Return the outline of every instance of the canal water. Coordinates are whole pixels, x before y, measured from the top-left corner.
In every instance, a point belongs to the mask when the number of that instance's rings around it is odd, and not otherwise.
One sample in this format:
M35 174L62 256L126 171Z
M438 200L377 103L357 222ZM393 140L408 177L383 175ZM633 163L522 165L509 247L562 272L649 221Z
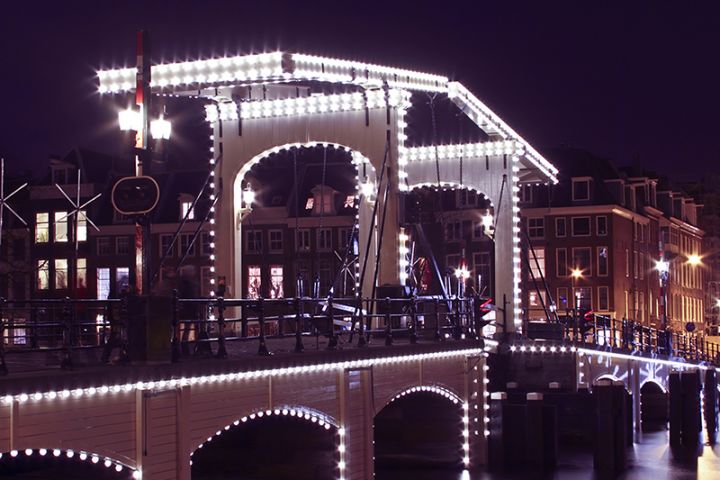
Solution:
M593 469L592 451L587 448L560 447L557 468L549 472L533 471L492 472L465 472L452 468L434 468L427 465L416 468L397 468L383 467L376 472L376 480L510 480L533 479L582 480L613 478L628 480L720 480L720 446L711 447L706 445L696 461L676 461L669 447L668 431L662 431L643 433L633 447L628 450L628 467L626 471L614 476L601 475ZM403 459L408 463L412 459ZM422 459L417 459L420 464Z

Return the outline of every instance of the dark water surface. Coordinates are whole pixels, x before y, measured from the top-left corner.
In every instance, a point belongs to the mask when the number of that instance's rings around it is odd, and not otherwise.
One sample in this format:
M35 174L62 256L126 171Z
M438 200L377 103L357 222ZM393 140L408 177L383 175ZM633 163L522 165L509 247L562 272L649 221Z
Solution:
M682 462L675 459L670 449L667 430L642 434L635 445L628 450L628 470L617 475L602 475L593 469L592 451L586 448L577 450L566 447L560 447L558 465L554 471L545 473L538 470L496 473L482 472L464 472L452 469L412 468L395 469L386 467L376 472L376 480L497 480L542 479L575 480L615 478L627 480L720 480L720 446L705 446L696 461Z

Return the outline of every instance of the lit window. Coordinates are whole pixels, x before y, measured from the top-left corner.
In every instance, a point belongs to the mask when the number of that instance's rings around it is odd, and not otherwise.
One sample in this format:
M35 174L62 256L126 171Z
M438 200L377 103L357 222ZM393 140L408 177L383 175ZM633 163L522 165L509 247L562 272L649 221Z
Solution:
M344 203L343 208L353 208L355 205L355 196L353 195L348 195L345 200Z
M446 224L445 237L446 241L458 241L462 239L462 222L450 222Z
M41 290L45 290L49 289L49 274L50 276L49 267L49 260L38 260L37 265L37 289Z
M115 238L115 242L116 252L117 255L128 255L130 252L130 244L129 237L125 236L120 236Z
M263 236L263 232L260 230L247 230L246 235L246 252L251 253L261 253L263 249L263 242L262 244Z
M589 192L589 188L590 180L572 180L572 201L580 201L589 200L590 193Z
M581 311L586 311L592 309L592 289L589 287L580 287L575 289L576 305Z
M483 295L490 296L491 292L492 279L491 276L491 264L490 253L486 252L480 252L473 255L475 275L477 276L477 283L478 291Z
M630 269L629 250L627 249L625 249L625 276L628 277L630 276Z
M55 259L54 263L55 271L55 289L66 289L68 286L68 263L67 259Z
M305 209L308 210L312 210L314 205L314 199L313 197L309 197L306 202Z
M83 242L87 240L87 219L85 211L81 211L76 214L77 218L76 231L77 240L80 242Z
M521 185L519 195L519 203L531 203L533 198L533 190L532 185L528 184L523 184L525 185Z
M297 231L297 251L310 251L310 231L306 229Z
M189 220L193 220L194 218L194 210L192 207L192 201L187 201L185 202L181 202L181 213L180 220L184 219L187 214L187 219Z
M530 269L532 276L535 280L538 280L545 277L545 248L541 247L532 247L532 250L529 255Z
M283 230L269 230L269 250L272 252L282 252L283 248Z
M109 298L110 290L110 268L97 268L96 273L96 281L97 299L102 300Z
M347 249L348 244L350 240L350 235L352 230L348 228L340 228L339 231L338 241L338 245L343 249Z
M270 293L270 298L284 298L283 275L283 266L279 265L272 265L270 268L270 284L271 288Z
M544 218L541 217L537 218L528 218L528 235L532 238L544 238Z
M128 292L129 286L129 267L118 267L116 270L116 291L120 293Z
M87 289L87 262L85 258L78 258L76 261L76 288L81 289ZM85 294L88 292L84 292Z
M326 251L330 250L332 246L332 242L331 237L332 239L331 229L326 228L322 229L317 229L317 247L319 251Z
M538 292L535 290L529 290L529 306L532 308L542 308L543 304L545 304L545 292Z
M36 226L35 239L36 243L44 243L48 242L49 238L49 213L36 213Z
M54 238L55 242L68 242L68 223L67 212L59 212L55 212L54 216L55 224L55 229Z
M248 266L247 287L248 292L247 294L247 298L252 299L256 299L260 298L261 292L261 271L260 266Z
M97 254L101 256L110 255L110 237L97 237Z

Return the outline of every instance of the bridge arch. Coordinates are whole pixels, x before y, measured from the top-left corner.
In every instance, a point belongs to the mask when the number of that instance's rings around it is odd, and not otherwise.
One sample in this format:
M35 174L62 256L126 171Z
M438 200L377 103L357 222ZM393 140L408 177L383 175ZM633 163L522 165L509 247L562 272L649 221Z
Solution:
M362 264L362 258L365 254L369 237L371 245L370 251L371 261L375 254L376 235L368 236L372 217L372 204L378 196L378 189L376 169L369 157L359 150L344 144L328 140L313 140L301 142L291 142L270 147L253 155L249 160L242 164L234 175L233 184L233 253L235 260L231 266L234 270L233 280L236 287L236 293L242 292L243 280L243 259L242 250L244 242L243 233L243 219L246 213L250 211L252 201L247 201L254 197L254 193L249 196L246 193L253 190L247 178L253 167L273 155L290 154L294 151L302 149L311 149L319 147L345 152L349 155L351 163L355 170L355 205L357 209L356 218L358 226L358 241L360 260L357 265ZM369 291L371 281L371 277L366 277L363 291Z
M449 430L454 430L458 440L458 450L460 454L459 463L465 466L470 464L469 426L470 422L469 415L469 404L457 393L453 389L437 384L415 386L403 389L390 396L375 413L375 438L376 458L382 455L377 451L383 449L390 443L383 438L384 434L382 423L385 419L385 414L397 403L424 394L430 394L436 398L441 398L447 401L447 405L454 407L456 417L454 425L452 418L446 419L445 425L450 424ZM430 421L426 412L422 412L426 421ZM410 411L412 409L400 408L398 410Z
M77 465L91 466L96 465L100 469L105 468L107 472L112 475L107 478L115 478L125 480L138 480L142 479L142 471L138 469L133 465L128 462L116 459L108 456L82 450L54 448L28 448L21 450L12 450L5 452L0 452L0 473L2 473L4 467L8 466L3 464L14 459L34 459L46 461L48 460L77 462ZM58 478L54 476L51 478Z
M251 425L265 419L282 419L301 420L308 426L315 426L318 432L326 432L333 437L333 454L335 458L333 465L334 471L339 473L342 479L345 469L345 430L337 419L318 410L309 407L293 405L283 405L268 409L255 409L250 413L238 418L210 435L190 453L190 466L195 469L193 461L204 452L210 446L226 436L231 432L235 432L244 425Z

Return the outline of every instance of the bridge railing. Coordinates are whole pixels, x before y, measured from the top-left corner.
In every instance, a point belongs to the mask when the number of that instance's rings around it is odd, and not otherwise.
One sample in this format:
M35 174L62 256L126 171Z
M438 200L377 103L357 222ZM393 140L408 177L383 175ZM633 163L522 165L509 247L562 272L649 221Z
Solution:
M702 333L680 332L651 327L632 320L614 318L596 314L581 316L573 315L569 310L566 316L560 318L563 340L577 344L609 347L634 352L665 355L669 357L683 358L688 361L701 362L707 362L720 365L720 344L708 341Z
M58 357L61 367L72 367L72 350L107 348L119 342L124 330L123 310L124 306L123 301L116 299L100 300L63 298L65 299L7 300L0 297L0 374L6 373L5 355L35 352L59 352ZM110 353L103 351L104 356Z
M392 345L395 338L402 337L415 344L420 336L438 340L450 338L460 339L479 335L481 325L477 323L476 298L458 298L442 299L437 297L381 298L330 298L232 299L218 298L186 299L175 295L173 313L173 357L178 359L181 354L189 354L191 344L195 352L210 353L212 343L217 345L217 357L227 356L226 343L232 341L256 341L259 354L269 354L267 339L295 337L295 351L304 350L303 338L310 336L327 336L327 349L336 349L340 341L364 346L374 337L382 338L386 346Z
M221 359L228 355L227 342L256 342L258 355L270 354L267 339L295 337L294 351L304 350L303 341L306 337L327 337L327 349L334 350L342 343L366 346L374 337L390 347L399 338L415 344L419 338L435 340L477 337L482 326L475 298L410 297L406 298L292 298L268 299L181 298L174 291L168 307L152 308L150 323L167 322L173 331L170 337L172 359L177 360L183 355L212 353ZM128 354L128 339L143 331L137 324L145 314L141 303L134 301L137 297L119 299L95 300L66 298L62 299L10 300L0 299L0 374L7 373L6 355L55 352L55 356L36 357L23 363L37 367L44 367L48 359L65 368L72 368L79 365L73 360L75 351L97 349L101 351L100 362L107 364L116 348L120 354L114 360L125 363L133 353ZM127 327L136 324L131 333Z

